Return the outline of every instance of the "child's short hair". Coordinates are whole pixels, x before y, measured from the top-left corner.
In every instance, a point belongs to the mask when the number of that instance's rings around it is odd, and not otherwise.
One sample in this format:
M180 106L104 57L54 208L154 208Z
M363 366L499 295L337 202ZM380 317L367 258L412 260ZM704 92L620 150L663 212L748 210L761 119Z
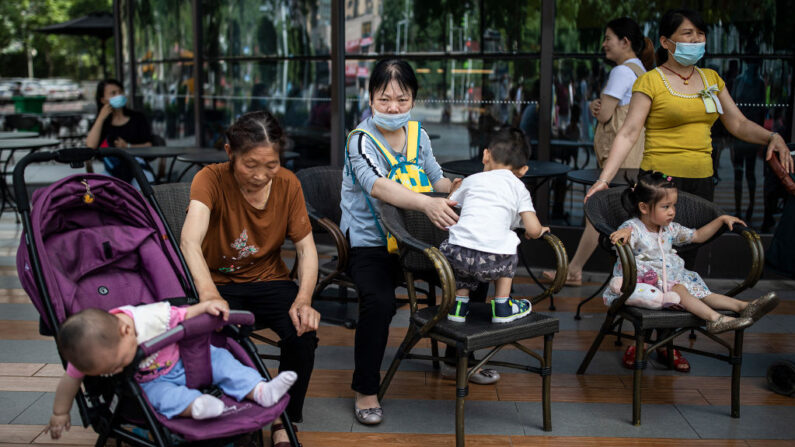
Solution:
M105 310L90 308L79 312L71 316L63 323L59 332L57 341L59 349L64 358L81 372L93 369L96 355L88 355L98 348L114 348L120 343L121 337L118 329L119 319Z
M627 211L633 216L640 217L639 203L644 202L652 209L658 202L664 198L668 190L677 188L670 176L666 176L662 173L657 171L651 172L643 172L637 176L637 181L634 185L625 189L621 197L622 204ZM627 178L629 185L634 184Z
M530 156L527 142L524 134L520 129L512 127L504 127L495 134L491 139L488 146L492 159L499 164L507 165L514 169L519 169L527 164Z

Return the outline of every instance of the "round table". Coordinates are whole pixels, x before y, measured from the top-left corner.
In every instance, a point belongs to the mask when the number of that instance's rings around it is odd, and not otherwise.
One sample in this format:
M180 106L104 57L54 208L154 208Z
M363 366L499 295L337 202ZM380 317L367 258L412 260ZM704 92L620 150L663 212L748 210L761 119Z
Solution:
M602 171L601 169L582 169L580 170L572 170L567 173L567 178L572 182L589 186L596 182ZM625 176L627 176L631 179L636 178L638 173L638 169L620 168L609 185L610 187L628 185Z
M165 175L166 181L170 180L176 160L180 156L190 154L205 153L211 151L215 152L215 148L199 148L191 146L146 146L142 147L134 147L126 149L130 155L142 158L149 166L149 162L158 158L172 158L169 167ZM149 169L156 173L150 164Z
M578 170L582 167L587 166L591 157L592 150L588 150L593 147L593 141L585 140L552 139L550 142L551 147L586 149L586 158L581 167L577 162L578 158L578 152L574 152L574 169ZM538 146L539 142L536 138L535 140L531 140L531 145ZM552 155L551 151L549 155Z
M530 160L528 164L528 170L522 178L524 180L529 180L542 179L542 183L552 177L563 175L570 171L571 167L562 163L547 161L534 161ZM444 172L456 175L467 176L483 171L483 163L479 160L468 159L464 160L457 160L440 164Z
M37 132L23 131L0 131L0 140L11 139L23 139L39 137Z
M6 209L7 203L12 210L14 201L13 194L6 180L7 176L12 173L9 169L9 165L13 157L14 152L18 150L35 150L46 147L58 146L61 142L57 139L51 138L17 138L15 139L0 139L0 152L7 150L10 152L5 155L0 182L0 189L2 189L2 204L0 207L0 215Z
M227 153L224 151L220 151L213 149L207 149L185 154L179 155L175 159L188 164L188 165L180 174L177 179L178 183L186 173L194 166L204 167L210 164L222 163L229 160ZM291 151L284 151L281 155L281 161L283 165L286 162L300 157L299 153Z

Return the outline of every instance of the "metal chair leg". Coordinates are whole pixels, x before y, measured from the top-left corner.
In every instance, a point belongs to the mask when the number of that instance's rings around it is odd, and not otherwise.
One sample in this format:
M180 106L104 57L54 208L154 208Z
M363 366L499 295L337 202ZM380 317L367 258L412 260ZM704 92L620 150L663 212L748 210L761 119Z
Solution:
M633 425L640 425L641 421L641 391L642 373L646 365L645 338L642 330L636 325L635 329L636 343L636 354L635 361L633 365Z
M457 359L456 392L456 408L455 413L456 447L465 447L465 432L464 428L465 408L464 410L465 398L468 393L468 383L467 379L468 361L468 353L459 352Z
M415 326L411 324L404 340L399 347L391 364L385 375L379 388L378 397L378 401L382 400L398 368L400 363L405 356L421 338L421 337Z
M742 353L742 349L744 336L744 330L735 331L734 342L734 347L731 360L732 368L731 395L731 418L740 418L740 389Z
M577 309L575 316L574 315L575 320L581 320L581 307L588 302L597 296L607 285L613 276L612 271L606 281L598 288L596 290L593 294L583 300L578 304Z
M543 422L543 427L544 431L551 431L551 371L552 343L554 334L548 334L544 336L544 363L542 371L542 400Z
M598 349L600 345L613 323L614 318L612 315L608 314L597 336L579 367L576 374L584 374L591 361Z

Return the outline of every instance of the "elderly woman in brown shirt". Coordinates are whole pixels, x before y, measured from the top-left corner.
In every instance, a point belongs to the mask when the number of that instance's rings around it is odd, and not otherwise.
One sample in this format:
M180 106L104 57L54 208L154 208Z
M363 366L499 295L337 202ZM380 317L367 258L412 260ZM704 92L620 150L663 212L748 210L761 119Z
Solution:
M280 153L283 146L283 132L275 118L265 110L242 115L226 132L228 143L224 147L231 161L205 167L195 177L191 186L191 199L182 233L181 245L201 301L223 299L229 302L231 308L251 311L256 316L258 323L273 330L281 339L281 360L279 370L293 370L299 378L289 393L291 398L287 411L293 423L302 421L302 409L314 361L314 352L317 345L316 331L320 316L311 306L311 298L317 277L318 259L300 183L293 173L280 167ZM290 279L288 270L281 257L280 248L287 237L296 245L298 284ZM274 446L289 445L286 432L278 419L271 429Z

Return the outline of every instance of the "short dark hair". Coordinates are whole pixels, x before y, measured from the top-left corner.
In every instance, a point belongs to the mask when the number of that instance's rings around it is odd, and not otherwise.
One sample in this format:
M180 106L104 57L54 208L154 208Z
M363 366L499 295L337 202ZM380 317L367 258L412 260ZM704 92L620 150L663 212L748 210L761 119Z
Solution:
M497 132L490 140L488 147L491 157L495 162L509 166L514 169L519 169L527 164L530 155L526 139L524 134L520 129L512 127L504 127Z
M118 329L119 322L117 318L105 310L93 308L89 308L81 311L69 317L62 325L58 335L57 343L62 356L78 370L82 372L93 369L95 356L90 354L97 348L110 348L118 346L121 339Z
M284 146L285 135L277 119L269 112L265 110L260 110L247 113L241 116L227 129L225 133L232 155L244 155L255 147L264 145L271 146L280 154L282 153Z
M667 195L667 190L676 190L677 186L669 177L658 171L653 172L642 172L637 178L637 182L632 186L626 188L623 192L621 198L622 204L626 211L636 217L640 217L639 205L642 201L652 208ZM633 183L627 178L629 185Z
M698 30L707 33L707 25L700 14L696 11L689 9L676 9L668 10L661 18L659 24L659 34L669 39L681 25L685 19L689 20ZM668 50L661 46L656 53L657 65L659 66L666 62L668 57Z
M418 82L414 71L406 61L398 59L382 59L377 62L370 76L368 90L371 101L375 97L376 93L384 91L392 80L396 81L402 90L411 92L412 99L416 99L418 90Z

